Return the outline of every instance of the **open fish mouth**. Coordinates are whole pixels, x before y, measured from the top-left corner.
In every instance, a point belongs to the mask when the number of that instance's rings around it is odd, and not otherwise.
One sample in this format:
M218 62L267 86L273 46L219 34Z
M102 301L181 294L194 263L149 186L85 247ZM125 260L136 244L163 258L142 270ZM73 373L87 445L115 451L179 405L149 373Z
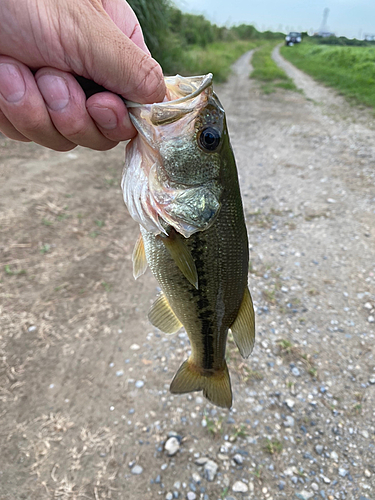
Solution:
M166 227L171 226L178 232L187 238L196 232L207 229L214 221L219 211L221 190L216 181L214 169L210 179L209 162L207 158L208 172L194 176L194 165L188 172L184 171L183 161L198 164L201 156L208 153L202 153L198 143L198 125L202 120L202 114L207 106L214 110L214 115L223 121L224 112L212 89L212 73L203 76L183 77L179 75L165 78L168 101L145 105L131 102L127 103L131 120L138 132L137 137L130 142L126 149L125 166L121 185L125 202L132 217L147 230L155 234L167 233ZM178 156L178 162L173 158Z

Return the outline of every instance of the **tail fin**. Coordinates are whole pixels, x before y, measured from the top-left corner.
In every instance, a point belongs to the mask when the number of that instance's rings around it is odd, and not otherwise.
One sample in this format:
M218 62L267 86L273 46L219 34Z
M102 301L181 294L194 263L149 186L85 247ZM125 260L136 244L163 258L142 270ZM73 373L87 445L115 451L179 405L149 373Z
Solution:
M203 394L209 401L218 406L229 408L232 406L232 396L231 385L227 365L224 359L223 368L214 372L206 370L207 371L202 373L198 371L192 362L188 359L182 364L172 380L170 388L171 393L178 394L203 390Z

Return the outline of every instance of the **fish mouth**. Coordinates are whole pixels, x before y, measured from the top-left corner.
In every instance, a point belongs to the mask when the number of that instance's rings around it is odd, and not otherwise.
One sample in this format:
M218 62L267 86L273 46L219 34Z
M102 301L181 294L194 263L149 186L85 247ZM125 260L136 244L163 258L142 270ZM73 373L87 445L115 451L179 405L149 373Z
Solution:
M191 77L184 77L178 74L174 76L164 78L167 89L166 101L159 103L154 103L153 106L156 106L162 109L169 106L171 101L176 105L184 103L191 99L193 99L203 92L207 88L212 85L213 75L211 72L206 75L203 75ZM146 105L130 101L125 100L126 106L130 108L144 107Z

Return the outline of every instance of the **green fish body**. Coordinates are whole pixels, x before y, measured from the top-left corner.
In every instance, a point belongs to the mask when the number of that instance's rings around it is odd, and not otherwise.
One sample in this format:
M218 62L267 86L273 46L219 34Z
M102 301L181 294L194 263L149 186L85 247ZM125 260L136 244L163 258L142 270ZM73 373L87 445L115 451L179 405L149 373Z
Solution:
M191 355L181 366L172 380L170 389L172 393L184 393L202 390L205 397L218 406L231 408L232 393L225 355L227 336L230 329L243 357L248 357L253 349L255 333L253 305L247 284L248 270L248 243L234 155L231 148L223 108L212 90L211 75L189 79L176 76L166 83L174 100L162 104L129 108L132 119L139 132L138 143L131 144L123 181L124 198L133 217L140 223L141 233L133 254L134 276L142 275L148 264L162 291L152 307L149 316L151 323L166 333L174 333L184 326L191 344Z

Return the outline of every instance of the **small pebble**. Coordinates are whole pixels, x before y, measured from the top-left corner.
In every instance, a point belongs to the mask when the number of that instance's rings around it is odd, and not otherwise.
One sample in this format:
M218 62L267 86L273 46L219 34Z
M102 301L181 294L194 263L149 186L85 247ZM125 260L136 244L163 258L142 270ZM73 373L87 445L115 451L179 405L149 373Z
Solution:
M336 462L338 462L338 458L339 458L337 453L334 451L333 450L330 454L331 459L332 459Z
M195 493L191 491L190 490L187 494L187 500L195 500L197 497Z
M307 500L311 499L314 495L314 493L303 490L303 491L296 493L296 497L301 500Z
M131 473L135 475L139 475L143 472L143 468L139 465L134 465L132 469L131 468Z
M214 462L215 461L209 460L205 463L204 468L204 474L206 479L210 482L214 481L218 469L218 465Z
M141 347L137 344L135 343L131 345L130 348L132 350L139 350L140 348Z
M180 443L178 439L177 438L173 436L174 437L170 437L166 442L164 446L165 451L166 451L168 456L174 456L178 451L180 447Z
M316 445L315 448L316 453L319 455L321 455L323 452L323 446L321 445Z
M173 494L170 492L168 492L165 497L165 500L173 500Z
M290 416L287 416L285 421L283 423L284 426L287 427L293 427L294 425L294 418Z
M248 488L247 484L246 484L241 481L237 481L233 484L232 489L235 492L244 493L248 492Z
M291 371L294 376L298 377L300 376L300 372L298 368L297 367L293 367Z
M242 455L238 454L237 454L235 455L234 455L233 459L236 464L241 465L243 464L244 459Z
M286 399L285 402L285 404L289 407L287 408L294 409L292 408L296 405L295 404L294 400L290 399Z
M370 478L371 476L371 472L367 469L365 469L364 474L367 478Z
M340 476L341 477L345 477L348 473L348 471L343 468L339 468L338 471L338 472Z
M142 388L144 385L144 381L140 380L138 380L137 382L136 380L135 387L138 388Z

